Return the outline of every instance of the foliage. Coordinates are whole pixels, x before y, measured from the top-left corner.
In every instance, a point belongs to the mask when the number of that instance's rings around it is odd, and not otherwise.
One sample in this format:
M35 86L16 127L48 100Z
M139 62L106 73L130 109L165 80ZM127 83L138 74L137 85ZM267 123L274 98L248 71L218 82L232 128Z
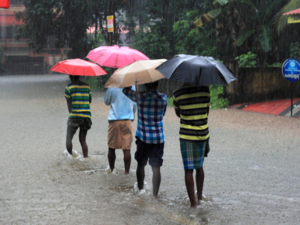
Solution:
M109 76L107 75L102 75L104 76L90 77L86 77L86 76L82 79L84 83L85 82L90 85L92 91L93 90L97 90L104 91L105 89L104 90L104 85L107 81L109 78Z
M294 42L296 43L292 43L290 46L289 50L290 58L294 58L295 59L300 60L300 42Z
M136 34L135 42L134 43L133 48L137 49L142 52L146 55L151 59L167 58L168 56L172 54L171 48L170 47L170 43L165 36L161 35L161 30L159 26L154 26L156 27L151 27L149 28L145 27L141 27L137 33Z
M26 8L25 11L16 13L16 19L24 21L24 25L20 26L17 31L16 36L17 39L25 38L29 40L28 45L38 52L49 44L49 37L55 38L55 48L70 47L71 51L68 54L68 58L84 58L92 47L94 43L87 38L87 29L92 26L99 27L103 33L103 37L108 41L107 29L103 27L103 21L106 21L106 16L111 13L109 10L109 4L112 1L100 0L28 0L23 0ZM122 1L117 1L113 4L116 10L120 9L124 2ZM118 42L119 25L116 25L115 43Z
M210 85L210 108L213 109L219 109L228 107L229 104L229 100L226 98L219 98L220 95L223 94L223 86L217 85Z
M267 0L263 1L249 0L205 0L201 1L173 0L128 0L124 1L100 0L23 0L27 10L16 15L18 19L22 20L26 23L18 29L17 38L29 38L29 44L35 51L39 51L49 44L49 39L56 38L56 47L71 47L72 51L67 56L83 58L91 48L99 46L101 42L110 43L106 27L106 16L112 12L113 7L116 11L116 32L114 36L114 44L121 44L120 35L120 26L127 30L127 43L146 54L149 58L170 58L179 53L212 56L228 63L232 62L237 57L247 52L251 52L257 56L256 66L265 66L284 61L289 55L290 44L298 41L300 31L293 26L284 26L287 35L280 35L277 31L279 18L287 18L281 16L283 13L300 7L300 0ZM101 31L95 33L95 38L87 39L86 29L92 26Z
M284 13L300 8L300 0L291 0L282 7L276 15L275 20L277 25L277 29L278 33L282 32L283 30L287 28L288 22L287 24L288 17L285 15L283 15Z
M256 61L257 55L253 53L249 52L247 54L243 54L239 56L236 57L235 60L238 60L238 66L241 67L256 67L256 63L257 63Z
M172 97L168 97L167 99L167 103L168 105L173 107L174 106L173 103L173 98Z
M190 25L194 19L202 12L197 9L192 11L187 12L180 21L176 22L173 26L173 31L176 42L175 46L176 54L183 54L200 55L216 57L220 57L220 52L219 48L220 38L213 38L215 35L215 29L207 30L207 25L203 26L198 29L190 29Z
M215 20L216 26L216 34L218 34L223 44L223 57L227 59L232 59L239 55L240 53L249 51L256 52L259 58L258 62L262 65L266 65L271 60L278 59L278 55L274 55L276 51L273 47L274 39L278 40L279 38L274 29L274 18L279 9L285 5L287 1L277 0L267 0L263 1L245 0L242 1L238 0L217 0L213 3L215 7L212 7L202 16L192 23L197 27L202 26L206 23L212 20ZM214 16L211 12L215 12Z
M93 41L92 49L93 47L93 49L102 45L109 45L109 43L108 42L103 34L104 33L97 33Z
M275 62L277 63L274 63L268 66L269 67L282 67L283 63L279 62Z

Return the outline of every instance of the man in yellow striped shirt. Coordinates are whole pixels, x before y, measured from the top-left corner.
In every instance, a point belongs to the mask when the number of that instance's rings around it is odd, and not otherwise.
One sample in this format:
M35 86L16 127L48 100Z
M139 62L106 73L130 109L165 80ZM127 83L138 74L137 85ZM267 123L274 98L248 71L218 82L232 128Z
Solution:
M181 151L185 172L185 181L187 190L191 204L191 207L196 208L196 203L194 189L193 169L196 169L196 182L198 198L198 201L202 200L202 194L204 179L203 161L208 152L209 146L208 142L209 136L208 123L208 118L210 102L210 94L209 87L205 86L200 87L187 84L183 84L180 88L174 91L173 96L173 102L176 114L180 119L180 143Z
M71 83L66 86L65 91L65 97L67 101L69 116L67 124L68 125L66 143L67 150L72 156L72 140L74 135L78 128L80 128L79 135L79 140L82 147L83 157L88 157L88 147L86 143L86 138L87 132L91 127L92 124L91 119L90 105L92 98L90 87L89 85L79 80L79 76L70 76Z

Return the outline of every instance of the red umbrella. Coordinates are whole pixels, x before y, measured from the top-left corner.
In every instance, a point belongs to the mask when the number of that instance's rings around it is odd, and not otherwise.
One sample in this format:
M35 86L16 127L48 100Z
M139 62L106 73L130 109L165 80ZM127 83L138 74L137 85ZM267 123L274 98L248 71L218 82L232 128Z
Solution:
M130 64L138 60L145 60L149 59L148 57L139 51L131 48L129 47L120 47L116 45L112 46L102 46L94 49L90 51L88 55L85 57L102 66L114 68L120 68Z
M51 71L78 76L96 76L103 75L107 74L105 70L104 70L98 65L92 62L91 62L77 58L78 59L70 59L58 62L58 63L53 66L50 70Z

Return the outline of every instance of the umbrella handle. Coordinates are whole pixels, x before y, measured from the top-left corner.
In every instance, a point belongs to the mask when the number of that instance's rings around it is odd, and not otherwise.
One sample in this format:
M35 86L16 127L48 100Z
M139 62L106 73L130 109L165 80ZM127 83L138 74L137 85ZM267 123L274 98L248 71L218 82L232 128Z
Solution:
M137 91L138 91L137 87L138 88L137 84L137 80L135 83L135 87L136 97L136 103L138 99Z

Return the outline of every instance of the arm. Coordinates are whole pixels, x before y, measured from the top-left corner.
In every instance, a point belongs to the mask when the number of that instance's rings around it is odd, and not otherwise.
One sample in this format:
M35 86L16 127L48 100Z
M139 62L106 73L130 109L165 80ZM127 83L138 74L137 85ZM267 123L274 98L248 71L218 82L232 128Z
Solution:
M209 100L207 108L207 117L209 115L210 105L210 91L208 87L209 96Z
M180 119L180 109L178 107L178 109L174 107L175 111L175 112L178 118L179 117Z
M69 113L71 113L72 107L72 103L71 99L67 99L67 104Z
M180 119L180 109L176 101L174 95L173 98L173 103L175 112L178 118L179 117Z
M123 88L122 92L129 98L133 101L135 102L137 101L137 97L136 92L131 90L131 87L126 87L124 88Z
M104 102L106 105L110 105L111 103L111 94L110 89L107 89L107 90L104 97Z
M71 113L72 107L72 102L69 88L67 87L69 86L66 86L65 91L65 97L67 102L68 112Z

